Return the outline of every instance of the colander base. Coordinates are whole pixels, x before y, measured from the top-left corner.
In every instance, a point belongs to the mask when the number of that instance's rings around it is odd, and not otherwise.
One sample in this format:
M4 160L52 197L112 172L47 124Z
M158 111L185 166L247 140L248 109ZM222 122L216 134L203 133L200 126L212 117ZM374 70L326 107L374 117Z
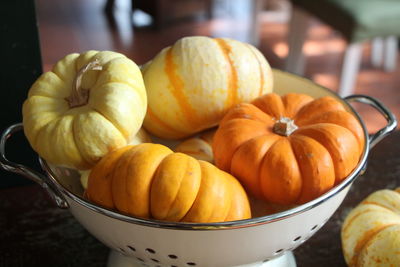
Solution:
M296 267L295 257L291 251L288 251L280 256L270 260L266 261L243 265L237 265L231 267ZM107 267L134 267L153 266L153 265L153 263L138 262L136 259L125 256L118 252L111 249L108 259ZM160 266L158 263L154 266Z

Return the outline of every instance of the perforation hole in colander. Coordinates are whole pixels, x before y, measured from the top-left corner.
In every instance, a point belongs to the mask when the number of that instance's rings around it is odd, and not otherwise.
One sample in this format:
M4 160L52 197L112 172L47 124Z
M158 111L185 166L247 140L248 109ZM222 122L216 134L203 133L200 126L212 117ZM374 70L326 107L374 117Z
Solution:
M277 249L274 253L274 257L265 259L263 262L266 262L279 256L283 254L284 252L292 250L304 242L316 231L328 220L326 218L323 223L320 225L317 224L310 228L309 235L301 236L303 235L301 235L294 237L292 241L293 245L293 246L285 248L281 248Z
M135 257L136 259L137 260L141 262L145 262L145 260L139 257Z
M154 250L150 248L146 248L145 251L151 254L155 254L156 253L155 250Z
M154 267L158 267L161 262L160 258L159 257L162 257L162 255L158 255L156 250L152 248L146 248L142 250L138 249L136 246L129 244L131 245L126 245L126 248L118 248L118 249L122 254L132 258L136 259L141 266ZM196 262L192 261L188 261L183 265L178 265L173 263L167 266L172 267L187 267L198 266ZM173 254L167 254L166 257L167 258L171 261L178 260L179 258L177 255ZM145 252L143 253L140 252Z
M278 255L284 252L286 250L282 249L279 249L275 251L274 254L274 255Z

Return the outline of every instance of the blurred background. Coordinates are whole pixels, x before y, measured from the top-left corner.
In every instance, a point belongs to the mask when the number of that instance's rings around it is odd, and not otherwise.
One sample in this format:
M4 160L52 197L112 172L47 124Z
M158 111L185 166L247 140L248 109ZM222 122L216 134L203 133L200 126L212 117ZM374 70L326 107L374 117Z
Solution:
M283 69L288 50L287 38L290 33L289 24L291 17L292 3L288 0L90 0L36 0L36 9L43 67L44 71L50 70L53 64L68 53L85 51L90 49L118 51L126 55L138 64L143 64L152 58L163 48L172 44L177 40L185 36L200 35L215 37L228 37L253 44L264 54L272 67ZM307 61L303 75L332 90L338 91L342 60L348 42L343 36L326 24L314 17L310 19L303 51ZM400 96L399 92L400 72L399 68L390 71L374 68L371 64L371 46L369 42L364 42L362 48L362 54L360 67L352 93L370 95L380 100L399 117L400 113ZM386 121L372 109L361 105L356 108L366 117L369 130L373 132L383 126Z

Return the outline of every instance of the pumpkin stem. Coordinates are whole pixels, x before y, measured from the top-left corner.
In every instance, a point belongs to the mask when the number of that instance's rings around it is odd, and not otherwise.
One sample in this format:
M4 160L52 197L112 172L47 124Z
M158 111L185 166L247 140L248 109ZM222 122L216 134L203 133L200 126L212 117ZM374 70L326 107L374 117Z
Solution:
M298 127L295 125L293 120L289 118L285 117L281 117L274 125L273 128L273 132L280 135L285 136L290 136Z
M82 78L85 73L91 70L102 70L102 67L99 62L97 58L82 67L77 73L74 79L72 87L72 92L70 96L64 99L69 103L70 108L72 108L82 106L87 104L89 99L89 92L91 92L87 89L81 88Z

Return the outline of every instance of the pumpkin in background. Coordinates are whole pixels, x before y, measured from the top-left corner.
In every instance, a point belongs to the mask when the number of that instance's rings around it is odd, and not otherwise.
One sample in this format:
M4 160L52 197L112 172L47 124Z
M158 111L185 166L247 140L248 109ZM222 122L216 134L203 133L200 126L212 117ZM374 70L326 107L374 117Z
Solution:
M126 144L137 133L141 126L145 115L147 104L147 99L142 75L138 66L132 61L121 54L108 51L89 51L82 54L70 54L58 62L51 71L42 74L29 90L28 97L23 105L23 122L25 135L33 149L43 158L47 161L54 164L79 169L89 169L102 157L110 151Z
M213 150L216 166L230 173L241 181L244 186L255 196L273 203L286 205L304 203L321 195L345 178L356 166L363 151L364 143L364 137L363 130L357 119L345 109L341 102L329 96L315 99L307 95L292 93L282 97L273 93L262 96L251 103L241 103L231 109L222 120L213 140Z
M80 182L84 190L86 190L88 185L88 181L90 173L91 170L82 170L84 171L79 171L80 178Z
M371 194L348 214L342 226L341 233L342 245L345 261L350 266L368 267L387 266L400 266L400 255L399 251L400 245L400 188L393 190L386 189L377 191Z
M139 130L133 138L129 141L128 142L129 145L135 145L143 143L151 143L152 141L151 137L149 135L145 129L144 128L140 128Z
M181 38L173 45L162 50L154 59L143 66L142 70L148 97L148 108L144 123L145 128L153 135L166 139L177 139L184 138L217 125L222 117L230 107L241 102L249 102L261 95L271 92L273 79L271 69L268 63L261 53L252 45L229 39L198 36Z
M130 140L128 144L133 145L135 145L143 143L151 143L152 141L150 137L146 131L142 128L141 128L133 138L134 139ZM91 170L89 169L90 170L85 170L79 171L80 175L80 181L83 188L85 189L87 188L88 180L90 173Z
M178 144L173 151L186 154L195 158L199 160L203 160L212 163L214 162L214 159L212 149L212 140L215 133L216 129L212 129L202 133L198 136L187 139Z
M158 220L192 222L218 222L245 219L251 217L249 202L245 191L238 181L231 175L220 170L210 163L203 161L199 161L187 155L180 153L175 153L165 146L158 144L145 143L134 146L127 146L113 151L100 160L91 171L85 196L96 204L131 215L146 218L153 218Z

